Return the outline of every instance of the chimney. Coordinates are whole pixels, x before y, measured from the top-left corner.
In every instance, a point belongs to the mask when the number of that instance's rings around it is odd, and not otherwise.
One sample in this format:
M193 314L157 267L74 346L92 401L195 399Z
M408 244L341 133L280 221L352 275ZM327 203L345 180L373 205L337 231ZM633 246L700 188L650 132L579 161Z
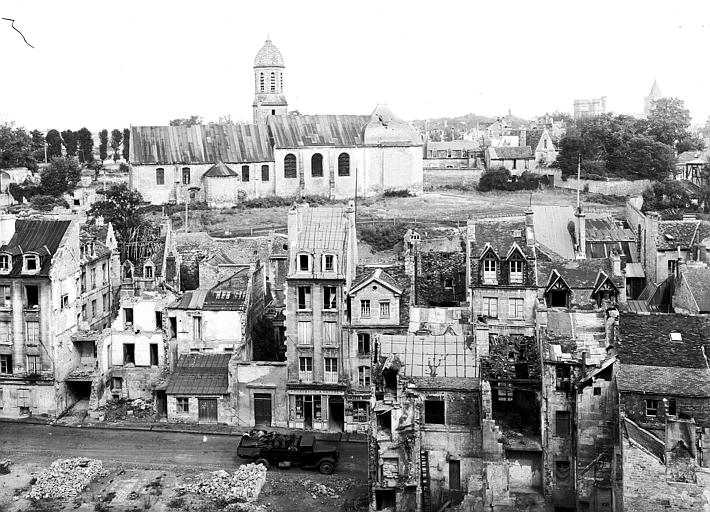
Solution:
M16 216L13 214L6 213L4 214L0 214L0 245L4 245L8 243L14 234L15 232L15 228Z
M677 261L676 277L680 278L687 270L687 265L684 259L685 258L679 257Z
M534 219L533 217L534 213L531 208L525 211L525 230L526 244L530 246L535 244Z
M519 146L522 147L527 146L527 137L526 128L522 127L520 128L519 137Z
M586 259L586 224L585 215L579 206L575 212L575 230L577 249L576 259Z
M707 264L707 249L705 245L701 243L701 244L698 245L697 258L698 261L702 262Z
M615 276L621 276L621 259L620 255L616 252L614 252L612 256L612 260L613 274Z
M299 231L299 216L300 218L298 207L294 204L290 211L289 209L287 218L289 257L289 266L294 265L293 259L295 256L295 249Z

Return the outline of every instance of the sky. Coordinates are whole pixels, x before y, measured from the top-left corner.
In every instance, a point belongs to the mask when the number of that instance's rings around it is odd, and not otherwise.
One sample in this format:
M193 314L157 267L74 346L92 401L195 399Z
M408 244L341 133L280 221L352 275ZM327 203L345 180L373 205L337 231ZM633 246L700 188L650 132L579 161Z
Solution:
M109 2L98 0L3 0L0 4L0 18L11 18L33 48L28 47L8 21L0 20L0 122L12 121L29 129L76 129L85 126L93 131L140 125L162 125L174 118L198 115L209 121L228 114L235 121L251 121L254 90L253 60L268 34L285 59L284 89L290 108L305 114L369 114L378 103L387 103L398 116L408 120L470 114L496 116L508 113L527 118L557 110L571 112L573 99L606 96L608 108L618 113L642 113L644 99L656 78L664 95L682 98L696 123L704 123L710 114L707 53L710 48L710 2L677 0L519 1L440 0L427 2L394 0L322 1L152 0Z

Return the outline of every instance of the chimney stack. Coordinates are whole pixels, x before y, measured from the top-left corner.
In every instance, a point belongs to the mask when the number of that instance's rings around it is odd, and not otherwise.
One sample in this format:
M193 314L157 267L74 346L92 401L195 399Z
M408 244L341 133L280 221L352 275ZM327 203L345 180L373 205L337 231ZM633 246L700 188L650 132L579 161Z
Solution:
M530 208L525 211L525 230L526 244L530 246L535 244L534 219L534 211Z
M615 276L621 276L621 259L620 255L616 252L614 252L612 256L612 260L613 274Z

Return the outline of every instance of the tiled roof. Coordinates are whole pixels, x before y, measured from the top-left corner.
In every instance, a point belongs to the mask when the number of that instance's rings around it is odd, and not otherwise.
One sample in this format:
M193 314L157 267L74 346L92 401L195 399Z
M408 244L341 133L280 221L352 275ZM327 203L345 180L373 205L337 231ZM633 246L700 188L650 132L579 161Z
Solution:
M374 269L367 269L363 272L357 274L355 282L351 285L350 293L358 289L362 285L371 280L377 280L389 287L394 291L401 293L403 288L397 283L395 279L384 270L380 268Z
M362 146L362 132L364 127L370 120L370 116L354 115L275 115L267 117L267 123L274 142L274 148L296 148L312 146L324 146L349 147Z
M492 147L488 148L489 152L489 156L491 160L525 159L533 159L534 157L531 148L528 146L501 146L499 147Z
M594 259L590 260L567 260L562 262L546 261L538 261L538 286L546 287L553 271L557 271L571 289L580 288L593 289L598 280L601 271L607 275L618 288L622 285L621 277L613 275L613 271L612 262L608 259Z
M677 314L642 314L622 313L619 322L620 337L616 345L618 360L624 364L686 368L706 368L702 347L710 355L710 319L705 316L689 316ZM670 336L672 332L681 334L682 340L673 342Z
M698 306L701 313L710 313L710 269L706 268L702 268L686 267L683 271L683 278L686 282Z
M657 250L675 250L679 245L683 251L689 249L696 243L707 237L710 233L710 223L706 221L690 220L692 221L669 221L660 221L658 227L657 246Z
M15 220L15 232L7 244L0 248L0 252L12 254L12 268L8 275L13 276L20 276L23 266L23 254L30 252L39 254L40 260L40 276L48 276L50 271L52 258L58 249L65 234L72 221L40 220Z
M706 368L684 368L681 372L676 368L664 366L655 366L628 364L620 364L616 373L617 386L620 392L634 392L650 394L701 397L710 397L710 371Z
M273 154L266 125L207 124L207 125L177 126L135 126L131 127L130 163L139 165L178 164L208 164L220 161L230 163L273 162Z
M347 219L346 208L332 207L299 208L299 222L301 226L297 239L297 249L320 250L326 249L342 253L346 239Z
M532 248L526 245L525 230L525 224L524 220L514 220L510 221L488 222L475 223L475 240L471 242L472 249L471 255L477 258L481 256L486 249L487 243L496 252L499 257L504 258L514 243L518 244L527 257L532 257L533 253ZM521 236L513 236L519 232Z
M700 160L704 162L708 162L708 156L706 152L702 151L692 150L694 151L686 151L678 155L677 160L678 164L684 164L693 161Z
M168 379L166 393L170 394L193 395L224 395L229 393L229 375L228 366L232 354L185 354L180 356L174 373L170 375Z
M224 177L239 176L239 174L233 170L221 161L219 161L207 170L203 176L206 177Z

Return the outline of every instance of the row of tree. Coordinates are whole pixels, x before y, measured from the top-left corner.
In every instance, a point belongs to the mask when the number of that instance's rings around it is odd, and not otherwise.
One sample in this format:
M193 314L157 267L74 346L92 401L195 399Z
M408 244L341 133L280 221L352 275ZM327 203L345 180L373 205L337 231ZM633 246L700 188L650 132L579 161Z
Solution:
M582 174L589 178L619 177L627 179L646 179L662 181L670 175L676 160L676 154L691 150L704 149L703 141L689 133L690 115L682 100L675 98L664 98L654 102L647 120L624 115L605 114L577 120L569 127L566 134L560 141L560 151L555 165L561 169L563 177L577 174L577 163L581 161Z

